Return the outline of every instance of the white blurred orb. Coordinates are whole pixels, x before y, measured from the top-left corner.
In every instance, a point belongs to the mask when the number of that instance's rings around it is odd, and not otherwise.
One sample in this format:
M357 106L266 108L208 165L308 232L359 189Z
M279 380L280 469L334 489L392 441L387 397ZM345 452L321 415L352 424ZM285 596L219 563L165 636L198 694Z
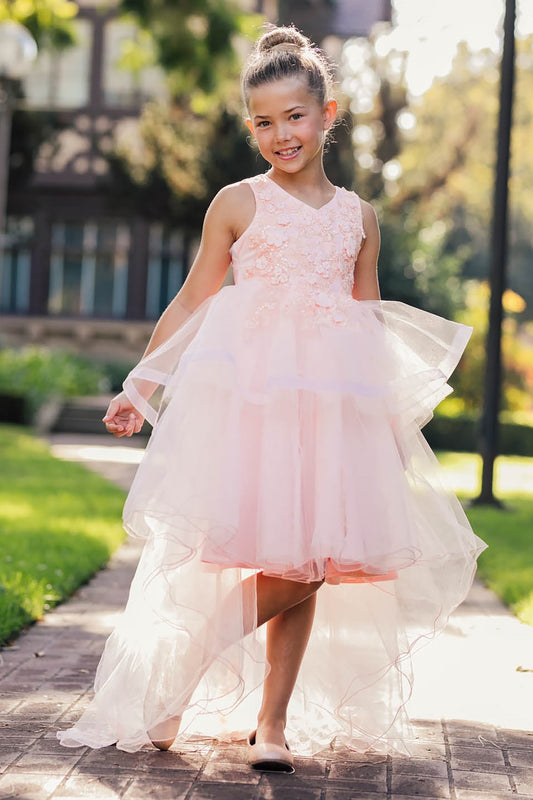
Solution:
M29 72L37 56L37 46L35 40L27 29L16 22L8 20L0 23L0 78L2 77L14 80L24 78Z
M397 181L401 177L402 173L402 167L400 163L397 159L393 159L386 162L383 166L382 173L385 180L388 181Z
M374 139L372 128L368 125L361 124L356 126L353 131L352 135L352 139L355 144L360 145L367 145L372 143Z

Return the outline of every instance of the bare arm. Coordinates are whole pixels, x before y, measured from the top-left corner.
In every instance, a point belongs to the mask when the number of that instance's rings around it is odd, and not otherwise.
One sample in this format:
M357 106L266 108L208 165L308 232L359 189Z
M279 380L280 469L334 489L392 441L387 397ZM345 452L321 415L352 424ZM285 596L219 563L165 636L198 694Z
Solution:
M251 220L254 212L253 195L249 187L238 184L226 187L218 193L212 202L205 216L200 247L190 271L182 287L158 320L144 354L144 358L166 341L182 326L201 303L220 289L230 264L230 247ZM103 419L108 431L118 437L129 436L140 431L144 420L143 416L132 404L123 391L112 400ZM138 387L141 395L148 399L158 386L148 381L140 381Z
M354 286L351 295L357 300L380 300L380 294L377 271L377 263L380 247L380 233L377 218L373 207L365 201L361 201L363 218L363 224L366 236L361 247L354 269Z
M203 301L220 289L230 264L230 249L237 236L237 231L239 220L236 214L243 200L243 186L229 186L220 191L213 200L205 216L200 246L193 264L182 287L158 320L144 355L148 355L171 336L187 319ZM246 186L244 192L251 192Z

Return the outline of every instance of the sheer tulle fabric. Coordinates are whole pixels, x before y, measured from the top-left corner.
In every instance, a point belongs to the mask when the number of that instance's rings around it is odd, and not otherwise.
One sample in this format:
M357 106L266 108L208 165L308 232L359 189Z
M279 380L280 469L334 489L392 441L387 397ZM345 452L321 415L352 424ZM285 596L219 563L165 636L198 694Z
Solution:
M475 536L457 499L440 484L438 464L420 431L437 403L451 390L447 383L471 333L465 327L397 302L357 301L340 291L331 303L307 296L295 287L236 272L237 283L205 301L173 337L138 366L124 384L129 397L156 426L124 508L124 522L129 534L147 539L124 616L108 642L96 677L96 697L76 727L59 735L64 745L116 746L132 752L150 741L147 731L170 716L183 716L178 743L199 736L243 736L253 725L267 666L263 631L256 629L255 581L240 582L258 572L299 581L326 580L318 594L315 624L289 710L287 735L295 752L315 753L336 737L354 749L408 752L409 724L403 708L411 686L409 654L415 645L435 635L467 593L484 543ZM163 385L157 412L142 399L146 380Z

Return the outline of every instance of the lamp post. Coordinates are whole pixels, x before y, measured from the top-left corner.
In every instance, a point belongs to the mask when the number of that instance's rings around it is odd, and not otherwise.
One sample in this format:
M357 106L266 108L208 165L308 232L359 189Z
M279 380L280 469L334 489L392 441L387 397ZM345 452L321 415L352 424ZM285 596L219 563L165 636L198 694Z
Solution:
M35 41L28 30L18 23L11 21L6 21L0 24L0 266L5 242L5 229L9 167L9 160L12 114L15 97L15 88L18 82L28 74L37 55L37 46Z
M501 340L503 313L502 298L506 281L510 152L515 73L515 32L516 0L505 0L504 35L500 88L500 106L497 145L497 157L493 212L490 280L491 292L487 341L487 359L485 381L484 404L481 427L480 450L483 460L481 495L474 499L473 504L487 504L502 507L502 503L495 497L493 492L494 464L498 451L498 435L502 369L501 358Z

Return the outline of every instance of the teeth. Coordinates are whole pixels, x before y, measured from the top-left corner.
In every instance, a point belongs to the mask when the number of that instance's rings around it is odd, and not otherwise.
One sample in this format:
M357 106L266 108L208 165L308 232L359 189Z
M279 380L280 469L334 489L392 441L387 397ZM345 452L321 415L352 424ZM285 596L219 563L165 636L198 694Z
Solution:
M291 155L298 151L299 147L295 147L288 150L286 150L278 151L280 155Z

